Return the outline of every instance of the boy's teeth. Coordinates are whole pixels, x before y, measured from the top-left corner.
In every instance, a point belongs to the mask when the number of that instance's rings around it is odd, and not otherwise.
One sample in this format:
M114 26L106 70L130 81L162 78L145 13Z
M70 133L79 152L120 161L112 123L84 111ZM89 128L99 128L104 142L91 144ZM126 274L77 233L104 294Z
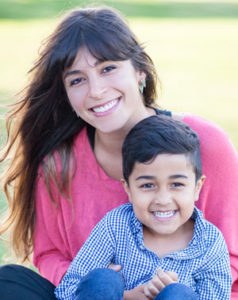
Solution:
M160 211L154 212L154 215L157 217L164 218L162 217L167 218L173 216L175 213L174 209L173 211L162 211L164 212Z
M112 108L117 102L117 100L114 100L102 106L96 107L92 109L93 111L99 113L104 112Z

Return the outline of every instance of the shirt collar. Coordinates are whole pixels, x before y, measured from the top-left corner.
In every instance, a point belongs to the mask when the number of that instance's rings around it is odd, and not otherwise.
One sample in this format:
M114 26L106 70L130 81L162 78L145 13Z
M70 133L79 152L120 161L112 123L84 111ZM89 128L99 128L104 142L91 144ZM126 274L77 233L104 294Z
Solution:
M194 226L194 230L193 237L188 246L188 247L182 250L167 255L167 257L172 257L176 259L176 257L180 259L187 259L196 257L201 255L206 250L207 246L207 240L208 238L206 230L206 222L201 211L198 208L194 207L194 210L191 219L193 219L195 223ZM138 242L140 247L144 246L143 232L143 228L142 223L138 220L133 211L133 207L130 203L132 212L131 223L131 230L133 235L134 235Z
M206 223L207 221L203 218L203 214L202 213L198 208L194 207L194 211L191 217L194 221L195 222L194 226L194 230L193 237L188 246L184 249L174 253L169 254L168 256L170 256L174 258L178 257L180 259L191 259L199 256L202 255L207 248L208 237L206 227Z

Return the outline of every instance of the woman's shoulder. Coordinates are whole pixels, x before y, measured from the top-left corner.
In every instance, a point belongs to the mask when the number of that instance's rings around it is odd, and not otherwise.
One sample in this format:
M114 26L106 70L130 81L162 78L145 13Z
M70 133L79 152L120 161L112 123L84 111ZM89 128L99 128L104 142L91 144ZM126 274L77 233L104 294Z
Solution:
M174 119L181 121L189 125L191 128L200 132L200 131L204 133L204 129L208 130L209 131L205 133L207 134L211 133L209 132L221 134L227 136L227 135L224 130L214 123L208 120L203 117L194 114L184 113L173 113L173 115L172 115Z
M200 116L189 114L184 114L182 117L182 121L188 125L198 134L200 141L200 147L203 170L204 173L207 177L206 181L206 185L208 185L209 180L207 175L212 174L212 178L218 180L218 177L223 178L226 173L227 178L231 178L232 174L237 178L238 166L238 157L237 152L228 135L222 128Z
M232 148L234 149L229 137L227 133L220 127L214 123L200 116L188 113L180 114L176 113L178 114L173 114L173 118L174 118L183 122L190 126L199 136L200 140L201 148L212 149L210 150L214 149L218 150L217 147L222 147L222 149L227 148Z

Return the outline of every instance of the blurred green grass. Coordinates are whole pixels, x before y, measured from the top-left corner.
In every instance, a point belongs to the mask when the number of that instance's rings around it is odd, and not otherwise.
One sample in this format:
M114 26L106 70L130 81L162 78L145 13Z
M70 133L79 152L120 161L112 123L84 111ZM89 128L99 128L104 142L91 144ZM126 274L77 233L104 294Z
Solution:
M94 4L105 4L116 8L122 11L127 17L168 18L236 18L238 15L238 9L236 1L216 1L212 0L208 1L189 1L153 0L144 1L142 0L123 0L119 1L111 0L99 0L89 1L85 0L81 1L77 0L17 0L0 0L0 18L10 19L23 19L21 20L36 18L45 18L54 17L67 9L77 6L84 7L90 3Z
M177 1L134 1L93 1L97 4L104 3L115 7L128 17L130 25L153 59L155 63L163 88L158 101L164 108L179 112L183 111L198 114L216 123L228 133L234 145L238 150L238 123L237 119L238 101L238 1ZM26 75L32 64L36 58L41 41L49 34L58 22L58 18L65 10L79 5L86 6L89 1L29 0L0 0L0 36L1 40L0 59L0 146L5 141L4 116L6 109L1 105L13 102L16 94L26 82ZM0 191L0 212L6 208L6 201L2 191ZM6 247L0 242L0 263L4 261L3 256L6 252Z

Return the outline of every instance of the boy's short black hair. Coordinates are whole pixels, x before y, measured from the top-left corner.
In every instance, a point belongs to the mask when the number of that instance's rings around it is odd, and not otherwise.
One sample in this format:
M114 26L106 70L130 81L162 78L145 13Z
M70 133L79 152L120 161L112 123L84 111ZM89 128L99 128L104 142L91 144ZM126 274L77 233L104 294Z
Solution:
M202 173L200 153L200 144L198 135L187 125L170 117L164 116L151 116L141 121L134 126L127 135L124 141L122 149L123 163L123 174L124 178L127 183L136 162L143 163L153 160L158 154L185 154L190 160L194 168L196 178L196 182L201 177Z

